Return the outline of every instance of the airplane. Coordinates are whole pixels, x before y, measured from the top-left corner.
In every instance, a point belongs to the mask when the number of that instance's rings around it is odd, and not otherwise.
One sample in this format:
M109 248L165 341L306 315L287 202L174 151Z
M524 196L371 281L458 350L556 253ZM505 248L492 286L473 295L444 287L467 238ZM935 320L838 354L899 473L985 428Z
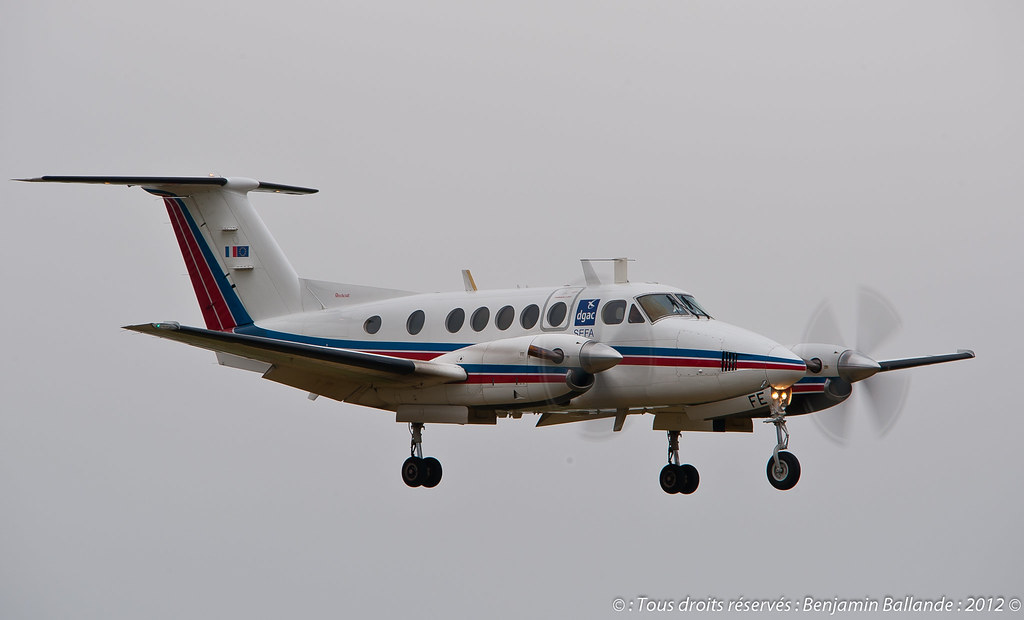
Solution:
M469 271L463 271L464 291L425 293L300 278L248 199L248 193L314 194L316 189L226 177L46 176L20 181L138 186L163 200L202 313L206 328L165 321L130 325L126 329L214 351L221 365L259 373L263 378L308 392L310 400L319 396L394 413L396 422L410 425L410 453L400 472L408 487L436 487L443 475L438 458L422 456L424 424L494 425L498 420L538 414L537 427L614 417L613 430L621 430L628 416L653 414L653 430L667 432L667 461L658 478L665 493L692 494L699 485L698 469L680 462L680 432L752 432L755 418L774 425L777 442L765 469L770 484L778 490L793 489L800 477L800 463L788 448L787 417L822 411L846 401L854 384L880 373L976 357L973 351L878 361L859 351L832 343L803 343L791 346L713 318L688 291L666 285L629 281L627 259L582 259L585 284L479 291Z

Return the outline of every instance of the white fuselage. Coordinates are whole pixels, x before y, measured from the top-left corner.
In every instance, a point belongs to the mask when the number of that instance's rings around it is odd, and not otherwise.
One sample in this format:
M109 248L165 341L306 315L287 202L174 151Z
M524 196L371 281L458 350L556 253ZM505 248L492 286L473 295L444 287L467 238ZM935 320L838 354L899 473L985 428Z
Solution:
M707 403L753 393L769 385L790 386L805 375L805 363L786 348L765 337L723 322L691 314L657 317L636 300L650 294L685 295L680 289L655 284L630 283L403 295L363 302L375 289L318 290L317 300L328 298L339 305L262 321L235 331L322 346L344 348L404 358L455 363L467 369L468 379L460 383L403 389L383 387L361 390L344 400L391 411L402 405L455 405L512 411L603 410ZM591 390L573 390L566 384L566 373L578 364L570 349L591 340L611 346L623 357L617 365L598 374ZM525 352L531 343L571 353L562 364L529 356ZM533 310L537 321L528 320Z

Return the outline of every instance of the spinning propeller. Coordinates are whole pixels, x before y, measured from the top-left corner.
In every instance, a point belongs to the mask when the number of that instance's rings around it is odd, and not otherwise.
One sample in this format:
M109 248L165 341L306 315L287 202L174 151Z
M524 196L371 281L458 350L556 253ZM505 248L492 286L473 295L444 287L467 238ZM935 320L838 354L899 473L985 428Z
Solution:
M862 287L858 292L856 316L856 336L854 349L843 351L837 365L837 373L844 382L852 383L863 380L863 391L867 398L861 401L874 423L878 436L884 436L896 421L903 407L909 387L909 376L901 373L875 374L884 368L869 356L900 331L902 323L895 309L880 293ZM826 299L813 313L803 337L805 343L832 343L845 342L831 303ZM850 437L850 422L854 416L850 403L844 402L837 406L817 413L812 416L819 427L829 438L839 443L845 443ZM836 387L849 389L849 385Z

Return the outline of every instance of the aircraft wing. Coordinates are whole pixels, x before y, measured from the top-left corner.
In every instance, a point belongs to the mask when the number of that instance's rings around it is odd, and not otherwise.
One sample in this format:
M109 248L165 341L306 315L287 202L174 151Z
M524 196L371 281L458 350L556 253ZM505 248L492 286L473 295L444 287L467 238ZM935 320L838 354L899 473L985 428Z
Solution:
M262 337L190 327L169 322L124 326L129 330L180 342L212 351L225 353L270 364L270 369L264 374L264 378L339 400L370 387L421 387L462 381L467 378L466 370L456 364L404 359L352 350L297 343Z
M947 362L975 358L975 354L972 350L962 349L953 354L938 355L899 359L895 360L879 361L880 372L910 368Z

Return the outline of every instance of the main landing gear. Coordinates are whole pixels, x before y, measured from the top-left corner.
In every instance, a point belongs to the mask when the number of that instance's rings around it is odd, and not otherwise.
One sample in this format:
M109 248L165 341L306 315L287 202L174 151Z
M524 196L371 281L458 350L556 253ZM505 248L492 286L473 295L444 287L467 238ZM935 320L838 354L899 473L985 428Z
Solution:
M699 475L697 470L693 465L687 464L679 465L679 439L680 431L668 431L668 463L662 470L659 478L662 489L667 493L672 494L676 493L691 494L697 489L699 482Z
M766 471L769 482L778 490L789 490L797 484L800 476L800 465L795 455L787 451L789 438L785 417L786 413L786 407L792 399L792 389L777 390L773 388L771 392L771 398L769 402L770 418L764 422L774 424L777 432L777 443L772 456L768 461Z
M410 449L411 455L404 463L402 469L402 479L410 487L416 487L421 486L433 489L440 482L442 475L442 468L440 462L434 457L422 458L422 431L424 424L413 422L409 427L412 438Z

